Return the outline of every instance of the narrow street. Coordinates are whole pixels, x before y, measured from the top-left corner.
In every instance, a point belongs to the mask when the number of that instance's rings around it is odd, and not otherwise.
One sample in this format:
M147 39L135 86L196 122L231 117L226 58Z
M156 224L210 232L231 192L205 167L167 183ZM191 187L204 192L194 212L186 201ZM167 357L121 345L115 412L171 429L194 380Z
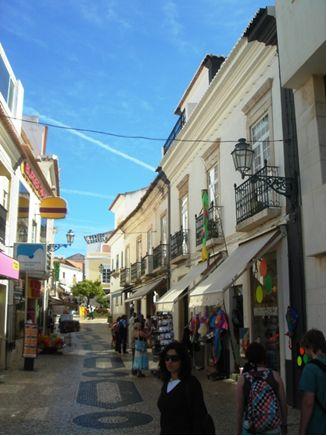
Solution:
M23 371L23 360L20 367L3 372L3 380L0 384L0 434L159 434L159 415L156 403L162 383L148 372L146 378L139 379L131 375L131 354L119 356L110 349L108 325L100 320L82 322L80 332L71 335L71 346L67 345L62 355L41 355L36 359L33 372ZM205 398L209 411L215 421L217 434L230 434L235 432L235 413L234 394L235 384L230 380L214 382L207 380L203 371L195 371L195 375L200 379L205 393ZM296 434L297 416L294 412L290 420L289 434ZM150 360L150 368L155 368L157 364Z

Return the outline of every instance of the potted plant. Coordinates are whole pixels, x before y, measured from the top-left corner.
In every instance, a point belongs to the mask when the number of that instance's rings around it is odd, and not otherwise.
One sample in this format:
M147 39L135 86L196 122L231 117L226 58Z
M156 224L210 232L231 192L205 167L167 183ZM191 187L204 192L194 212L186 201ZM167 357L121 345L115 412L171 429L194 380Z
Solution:
M63 339L59 336L55 334L50 334L52 335L39 335L38 342L38 347L40 351L40 353L47 354L62 352L61 351L64 345L64 343Z

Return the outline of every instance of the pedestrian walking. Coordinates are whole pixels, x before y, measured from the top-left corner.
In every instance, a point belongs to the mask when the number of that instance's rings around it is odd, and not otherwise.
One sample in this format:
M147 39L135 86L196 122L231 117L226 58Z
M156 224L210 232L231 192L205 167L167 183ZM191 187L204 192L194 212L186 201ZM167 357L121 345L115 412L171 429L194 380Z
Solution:
M136 321L136 317L135 317L134 313L132 313L128 321L128 345L132 350L132 344L134 341L134 326Z
M118 334L119 336L119 340L118 353L120 353L123 351L124 354L127 354L127 349L126 351L127 343L127 330L128 326L127 321L127 316L125 315L123 315L120 320L118 326L118 330L119 330Z
M140 329L141 331L142 325L138 321L134 321L137 319L135 318L134 317L133 330L131 336L130 343L130 347L132 351L132 367L131 371L132 375L137 375L138 371L138 370L133 367L135 355L135 340L138 335L137 334Z
M302 393L301 412L299 434L326 434L326 341L322 332L315 329L311 329L302 337L301 345L304 349L305 353L311 360L304 367L299 384L299 388Z
M114 347L115 351L119 352L118 351L120 348L119 328L119 325L120 317L118 317L112 326L112 347Z
M176 341L174 341L167 345L160 355L159 364L161 377L164 382L161 391L157 404L161 414L160 419L160 434L215 434L214 424L212 419L208 412L204 401L202 388L200 383L196 377L191 374L191 370L192 366L190 357L188 352L184 345Z
M271 370L266 367L266 354L265 349L261 343L253 342L247 347L246 356L248 362L245 366L242 374L239 379L236 390L237 422L237 434L287 434L287 410L285 390L283 382L278 372Z
M142 370L148 369L147 341L147 335L143 328L142 323L135 323L134 336L135 349L132 367L137 377L146 377Z
M90 304L88 314L89 314L89 318L93 320L94 320L94 314L95 308L92 304L91 306Z

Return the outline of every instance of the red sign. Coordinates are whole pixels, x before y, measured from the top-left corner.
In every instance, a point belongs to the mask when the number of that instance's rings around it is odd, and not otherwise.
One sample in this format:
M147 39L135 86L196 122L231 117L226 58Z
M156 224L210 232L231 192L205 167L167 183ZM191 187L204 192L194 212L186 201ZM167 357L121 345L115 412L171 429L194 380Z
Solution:
M47 196L47 193L42 184L35 173L32 169L28 162L24 162L22 165L22 171L25 176L31 184L32 186L40 197L43 198Z
M29 286L28 293L28 297L32 299L36 299L40 298L41 294L41 283L39 280L33 279L29 279Z

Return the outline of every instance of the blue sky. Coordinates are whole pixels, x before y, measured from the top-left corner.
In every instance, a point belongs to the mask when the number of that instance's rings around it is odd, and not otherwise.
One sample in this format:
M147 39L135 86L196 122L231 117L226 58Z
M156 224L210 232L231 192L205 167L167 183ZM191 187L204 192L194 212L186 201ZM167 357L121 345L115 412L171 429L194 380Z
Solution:
M40 120L51 123L129 135L139 135L163 138L168 136L177 119L173 112L202 59L208 53L227 56L258 9L274 2L254 0L160 0L0 0L0 40L17 78L22 81L25 90L24 109L25 114L40 114ZM56 222L57 229L56 242L65 242L65 234L71 227L77 236L72 247L56 252L66 257L78 252L85 253L84 235L107 231L113 228L113 216L107 208L118 193L146 187L155 177L154 169L159 165L164 141L151 141L119 138L89 133L79 134L49 127L47 153L59 156L61 194L68 202L68 218Z

